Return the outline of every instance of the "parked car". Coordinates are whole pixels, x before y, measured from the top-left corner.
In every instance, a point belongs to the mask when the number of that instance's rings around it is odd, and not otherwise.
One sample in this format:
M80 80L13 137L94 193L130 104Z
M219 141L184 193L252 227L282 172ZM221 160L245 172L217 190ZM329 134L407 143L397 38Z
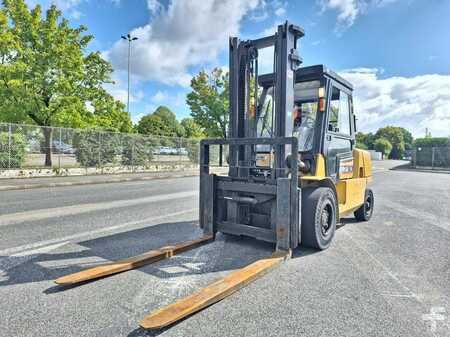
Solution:
M177 154L177 149L172 147L162 146L159 149L159 154L168 155Z
M177 153L180 155L188 155L188 150L187 152L186 148L180 147L182 148L178 148Z
M69 154L75 154L76 152L76 151L72 146L65 143L57 140L53 140L52 144L54 153Z

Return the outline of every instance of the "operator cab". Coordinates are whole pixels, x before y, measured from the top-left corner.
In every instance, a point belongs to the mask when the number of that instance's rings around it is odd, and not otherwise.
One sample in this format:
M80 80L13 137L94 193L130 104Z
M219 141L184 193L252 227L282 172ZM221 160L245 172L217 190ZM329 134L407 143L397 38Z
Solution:
M292 135L298 139L298 149L303 161L306 165L302 170L304 174L312 173L314 166L314 155L318 153L324 154L328 161L326 165L330 172L327 172L330 176L336 178L336 156L351 156L354 144L356 126L353 111L352 92L354 87L340 76L323 65L316 65L297 69L295 73L293 120L293 129ZM274 133L273 127L276 123L273 100L273 74L259 75L258 81L262 91L258 105L257 124L257 137L273 137ZM271 150L269 146L259 145L256 148L256 165L262 169L271 166L272 161Z

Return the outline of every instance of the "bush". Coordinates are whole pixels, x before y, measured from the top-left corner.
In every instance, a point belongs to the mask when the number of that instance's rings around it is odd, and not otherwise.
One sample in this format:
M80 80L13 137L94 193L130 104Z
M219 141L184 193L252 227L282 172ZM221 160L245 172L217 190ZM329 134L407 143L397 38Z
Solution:
M450 138L442 137L429 137L425 138L419 138L414 141L414 146L415 148L422 147L433 147L450 146Z
M359 149L366 150L368 150L368 146L364 143L358 142L357 141L355 147Z
M200 140L186 140L185 146L189 160L194 163L197 164L199 163Z
M0 132L0 168L21 168L25 160L26 149L26 140L24 136L20 134L11 134L11 145L9 138L9 133L5 132Z
M374 149L377 151L382 153L383 154L383 158L387 158L389 155L393 147L392 145L387 139L383 138L378 138L374 143Z
M133 136L129 135L123 145L122 156L122 164L132 166L130 165L144 166L148 164L153 158L153 151L158 144L159 143L157 139L147 138L140 136Z
M121 151L120 136L117 134L102 133L89 131L80 131L75 134L73 142L76 148L76 156L77 160L82 166L89 167L98 167L115 162L116 157Z

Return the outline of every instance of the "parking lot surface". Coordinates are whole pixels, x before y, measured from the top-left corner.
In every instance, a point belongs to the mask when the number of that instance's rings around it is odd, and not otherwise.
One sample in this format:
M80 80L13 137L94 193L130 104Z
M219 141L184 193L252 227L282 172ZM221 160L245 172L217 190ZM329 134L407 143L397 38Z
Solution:
M74 287L66 288L54 285L54 279L96 264L135 255L148 250L198 237L201 233L197 226L198 177L9 191L0 192L0 336L77 336L332 336L450 336L450 174L388 170L398 162L374 162L374 176L375 212L370 222L362 223L348 217L339 225L334 242L328 250L319 252L300 247L292 258L275 270L224 300L164 330L148 332L139 328L138 322L151 311L185 296L234 270L271 254L274 246L250 239L227 237L219 234L215 242L145 267Z

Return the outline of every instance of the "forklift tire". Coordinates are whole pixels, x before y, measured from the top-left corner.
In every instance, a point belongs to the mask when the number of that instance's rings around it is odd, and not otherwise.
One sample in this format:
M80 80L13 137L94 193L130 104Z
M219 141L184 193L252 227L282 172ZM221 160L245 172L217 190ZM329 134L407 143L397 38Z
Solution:
M354 212L354 214L355 218L359 221L369 221L372 216L373 213L374 201L373 191L370 189L366 189L365 194L364 200L364 204L358 209Z
M330 245L335 233L337 216L336 215L336 197L332 189L325 187L319 187L315 188L306 188L302 190L302 224L301 228L302 238L302 245L321 250L327 249Z

